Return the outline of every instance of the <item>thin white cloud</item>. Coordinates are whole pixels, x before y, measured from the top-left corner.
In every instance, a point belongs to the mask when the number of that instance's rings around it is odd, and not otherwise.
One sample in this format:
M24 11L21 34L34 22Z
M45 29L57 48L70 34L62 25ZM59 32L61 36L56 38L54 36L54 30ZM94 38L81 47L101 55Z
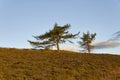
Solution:
M120 42L113 40L109 40L107 41L100 42L96 43L94 43L91 45L95 47L92 48L98 49L111 48L112 48L120 46Z
M72 51L76 52L78 50L78 46L76 45L62 45L61 47L60 45L60 50L63 50Z
M65 45L60 45L60 50L63 50L76 52L78 51L78 46L76 45L71 45L65 44L67 45L63 44ZM57 50L56 46L55 46L51 49L56 50Z
M118 40L120 39L120 31L118 31L113 34L113 38L111 39Z
M93 48L98 49L108 48L112 48L120 46L120 41L119 43L120 37L120 31L118 31L114 33L112 38L108 39L110 40L99 42L90 44L93 46Z

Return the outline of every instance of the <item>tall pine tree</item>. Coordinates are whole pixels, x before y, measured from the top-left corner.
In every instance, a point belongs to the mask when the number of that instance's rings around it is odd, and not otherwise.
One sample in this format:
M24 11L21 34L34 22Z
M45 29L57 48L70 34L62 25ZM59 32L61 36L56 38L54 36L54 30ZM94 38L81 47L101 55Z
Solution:
M83 33L83 35L80 39L82 40L78 42L80 43L78 44L80 44L82 48L86 49L89 54L91 52L91 48L92 48L91 44L93 41L94 39L95 41L96 33L90 34L89 31L87 33Z
M39 36L35 36L33 37L37 39L35 40L39 40L37 42L29 41L28 42L33 46L36 48L50 48L52 46L56 46L57 47L57 51L59 51L60 50L59 45L59 44L64 43L67 41L72 42L68 39L75 38L76 38L76 36L80 33L75 34L69 33L68 28L69 30L70 26L71 25L67 24L63 26L58 26L57 22L54 26L55 27L51 30L48 31L50 32L46 32L46 33Z

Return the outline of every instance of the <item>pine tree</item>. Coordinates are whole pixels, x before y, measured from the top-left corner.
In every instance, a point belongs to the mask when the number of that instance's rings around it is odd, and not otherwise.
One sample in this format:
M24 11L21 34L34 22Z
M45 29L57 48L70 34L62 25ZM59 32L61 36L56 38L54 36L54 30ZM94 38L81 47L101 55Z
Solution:
M39 36L34 36L34 39L35 37L38 41L37 42L29 41L31 45L36 47L37 48L43 48L47 47L48 48L52 46L56 46L57 47L57 51L61 50L59 48L59 44L64 43L67 41L72 42L68 39L75 38L76 38L76 36L80 33L74 34L69 33L68 28L69 30L70 26L71 25L67 24L63 26L58 26L56 22L55 24L54 27L51 31L50 29L48 33L47 31L46 33Z
M86 49L89 54L91 52L91 48L92 48L91 44L93 41L94 39L95 41L96 33L90 34L89 31L87 33L83 33L83 35L80 39L83 41L79 41L79 45L80 44L82 48Z

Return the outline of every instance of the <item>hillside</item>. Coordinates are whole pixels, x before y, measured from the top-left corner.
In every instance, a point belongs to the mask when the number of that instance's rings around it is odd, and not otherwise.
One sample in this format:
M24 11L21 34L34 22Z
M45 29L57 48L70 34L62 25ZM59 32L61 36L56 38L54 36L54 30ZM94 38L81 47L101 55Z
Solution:
M22 49L24 50L16 49L0 48L0 80L120 80L120 56L116 55L100 54L85 54L69 52L65 51L60 51L62 52L58 54L56 51L46 51L32 50L28 50Z

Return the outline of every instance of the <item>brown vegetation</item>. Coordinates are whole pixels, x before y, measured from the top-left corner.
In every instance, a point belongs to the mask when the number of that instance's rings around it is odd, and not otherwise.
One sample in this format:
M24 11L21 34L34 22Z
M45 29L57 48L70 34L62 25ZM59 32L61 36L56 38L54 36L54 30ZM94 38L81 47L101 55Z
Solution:
M57 54L57 52L48 50L49 51L29 50L25 49L19 50L21 49L16 49L0 48L0 80L120 80L120 56L116 55L100 54L84 54L72 52L63 51L59 52L62 54Z

